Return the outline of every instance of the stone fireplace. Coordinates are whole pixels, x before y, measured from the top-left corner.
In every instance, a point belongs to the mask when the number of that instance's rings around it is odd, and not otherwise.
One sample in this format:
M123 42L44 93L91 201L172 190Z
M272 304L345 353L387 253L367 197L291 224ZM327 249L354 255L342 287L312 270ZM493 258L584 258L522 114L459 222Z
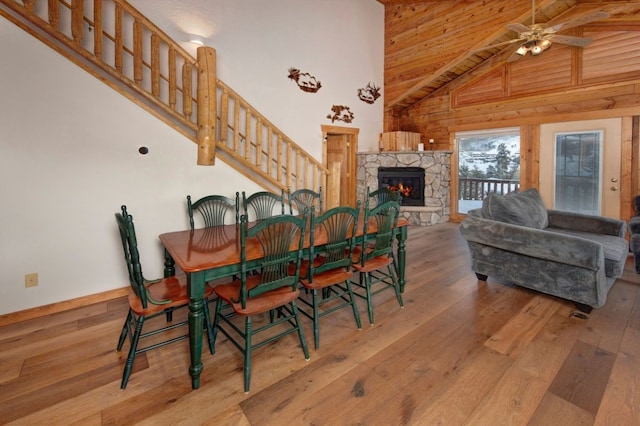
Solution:
M448 222L450 213L450 169L451 151L408 151L394 152L385 151L372 153L357 153L357 195L359 200L364 200L367 188L371 192L386 184L394 184L382 181L378 171L382 168L383 174L382 179L385 179L385 174L391 167L393 172L410 173L415 173L418 168L422 170L424 183L421 202L411 201L411 206L403 202L400 214L414 225L426 226Z

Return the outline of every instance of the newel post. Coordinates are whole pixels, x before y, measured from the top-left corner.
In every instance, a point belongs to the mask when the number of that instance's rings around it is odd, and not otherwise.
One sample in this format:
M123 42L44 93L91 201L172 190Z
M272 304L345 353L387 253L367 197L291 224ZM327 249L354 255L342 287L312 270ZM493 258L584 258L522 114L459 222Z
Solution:
M203 46L197 48L198 85L197 90L197 120L198 130L197 134L198 148L197 165L215 165L216 138L216 117L217 107L216 84L217 79L216 72L216 52L214 48Z

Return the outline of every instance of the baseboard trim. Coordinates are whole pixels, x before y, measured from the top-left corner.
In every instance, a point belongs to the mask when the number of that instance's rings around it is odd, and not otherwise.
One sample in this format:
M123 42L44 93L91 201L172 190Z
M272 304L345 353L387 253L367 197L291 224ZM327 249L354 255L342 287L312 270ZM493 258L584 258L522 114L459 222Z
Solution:
M0 315L0 326L3 326L48 315L61 312L80 307L113 299L127 295L131 287L125 287L94 294L56 303L28 309L7 314Z

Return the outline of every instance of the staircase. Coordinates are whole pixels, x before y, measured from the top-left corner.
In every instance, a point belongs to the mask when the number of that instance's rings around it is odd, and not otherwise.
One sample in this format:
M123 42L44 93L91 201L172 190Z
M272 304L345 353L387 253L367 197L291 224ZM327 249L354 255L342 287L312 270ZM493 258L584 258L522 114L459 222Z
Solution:
M216 51L210 47L198 47L196 59L124 0L0 0L0 14L160 119L197 145L197 163L204 165L213 165L217 156L239 172L270 191L328 188L329 170L287 136L216 76Z

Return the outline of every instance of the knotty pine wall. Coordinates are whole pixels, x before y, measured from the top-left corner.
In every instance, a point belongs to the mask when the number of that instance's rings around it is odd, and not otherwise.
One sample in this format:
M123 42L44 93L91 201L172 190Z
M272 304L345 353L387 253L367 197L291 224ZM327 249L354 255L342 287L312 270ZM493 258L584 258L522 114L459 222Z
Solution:
M521 171L524 187L537 186L538 172L539 124L546 123L616 117L623 117L623 126L622 203L621 210L626 218L632 214L631 198L640 192L638 180L638 118L640 114L640 15L626 15L624 25L617 21L592 24L576 34L594 38L594 42L582 49L556 44L538 57L527 56L513 63L506 63L497 59L487 61L430 96L399 112L385 114L385 131L397 130L420 132L423 140L434 137L436 143L435 149L454 149L453 136L455 131L521 126L523 137ZM390 17L388 7L385 24L387 30L385 52L385 102L392 99L408 87L399 80L412 81L412 76L403 71L413 62L407 59L404 69L399 66L395 49L389 47L394 38L388 32L398 32L396 16ZM447 43L443 36L427 40L427 33L416 33L412 43L429 45L422 57L424 71L432 69L451 59ZM445 9L452 1L436 5L425 5L421 13L429 13L444 34L445 15L454 20L460 14ZM411 22L407 15L411 9L403 6L402 21ZM494 8L495 20L505 21ZM440 55L434 45L442 41ZM466 10L467 15L475 18L474 11Z

